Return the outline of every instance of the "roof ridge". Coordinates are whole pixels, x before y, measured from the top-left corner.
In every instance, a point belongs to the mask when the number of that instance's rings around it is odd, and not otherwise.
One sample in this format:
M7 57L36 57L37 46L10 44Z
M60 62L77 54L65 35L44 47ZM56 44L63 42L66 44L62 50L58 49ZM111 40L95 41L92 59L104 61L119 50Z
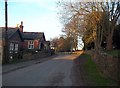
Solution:
M15 27L6 27L9 28L17 28ZM0 27L1 28L6 28L4 27Z
M22 32L25 33L45 33L43 32Z

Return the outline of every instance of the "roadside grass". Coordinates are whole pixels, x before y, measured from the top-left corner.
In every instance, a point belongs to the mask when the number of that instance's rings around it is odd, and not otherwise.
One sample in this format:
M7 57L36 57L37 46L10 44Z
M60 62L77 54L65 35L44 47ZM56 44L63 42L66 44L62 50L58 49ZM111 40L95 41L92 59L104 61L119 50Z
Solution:
M87 62L85 62L84 66L85 70L87 73L88 78L96 84L94 85L101 86L108 86L112 85L113 86L117 86L117 82L109 78L106 78L101 75L99 69L98 71L98 66L93 62L90 55L86 54L82 54L81 56L88 59Z

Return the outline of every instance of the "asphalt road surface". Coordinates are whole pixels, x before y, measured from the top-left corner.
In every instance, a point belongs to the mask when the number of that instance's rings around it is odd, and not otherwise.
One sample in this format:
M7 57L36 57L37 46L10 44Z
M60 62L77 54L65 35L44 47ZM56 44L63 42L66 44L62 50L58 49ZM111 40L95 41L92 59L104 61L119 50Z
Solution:
M74 78L75 76L73 68L74 63L74 59L79 56L76 54L77 55L72 55L68 54L70 55L60 55L56 57L51 60L46 61L41 63L39 63L23 68L11 72L6 74L3 74L3 86L75 86L75 78Z

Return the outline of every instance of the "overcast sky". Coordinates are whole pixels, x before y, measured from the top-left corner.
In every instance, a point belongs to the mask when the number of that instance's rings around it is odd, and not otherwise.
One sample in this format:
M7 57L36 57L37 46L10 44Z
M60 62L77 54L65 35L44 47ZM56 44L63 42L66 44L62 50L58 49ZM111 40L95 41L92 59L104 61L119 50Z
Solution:
M62 28L62 24L60 24L59 19L57 13L57 6L56 2L59 0L8 0L8 26L11 27L16 27L17 24L20 24L21 21L23 21L24 29L24 31L37 32L44 32L47 40L50 40L48 39L53 38L60 35L61 34L62 34L61 30ZM0 27L6 26L5 25L5 21L4 0L0 0Z

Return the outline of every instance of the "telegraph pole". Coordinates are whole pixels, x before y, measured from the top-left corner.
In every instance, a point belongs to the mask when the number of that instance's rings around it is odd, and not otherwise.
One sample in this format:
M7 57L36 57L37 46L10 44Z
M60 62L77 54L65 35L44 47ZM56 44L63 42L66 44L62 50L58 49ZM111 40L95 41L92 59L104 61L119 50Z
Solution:
M120 53L119 52L120 52L118 48L117 52L118 51L118 87L120 87ZM120 32L119 35L120 37Z
M7 11L7 0L5 0L5 62L8 62L8 24Z

